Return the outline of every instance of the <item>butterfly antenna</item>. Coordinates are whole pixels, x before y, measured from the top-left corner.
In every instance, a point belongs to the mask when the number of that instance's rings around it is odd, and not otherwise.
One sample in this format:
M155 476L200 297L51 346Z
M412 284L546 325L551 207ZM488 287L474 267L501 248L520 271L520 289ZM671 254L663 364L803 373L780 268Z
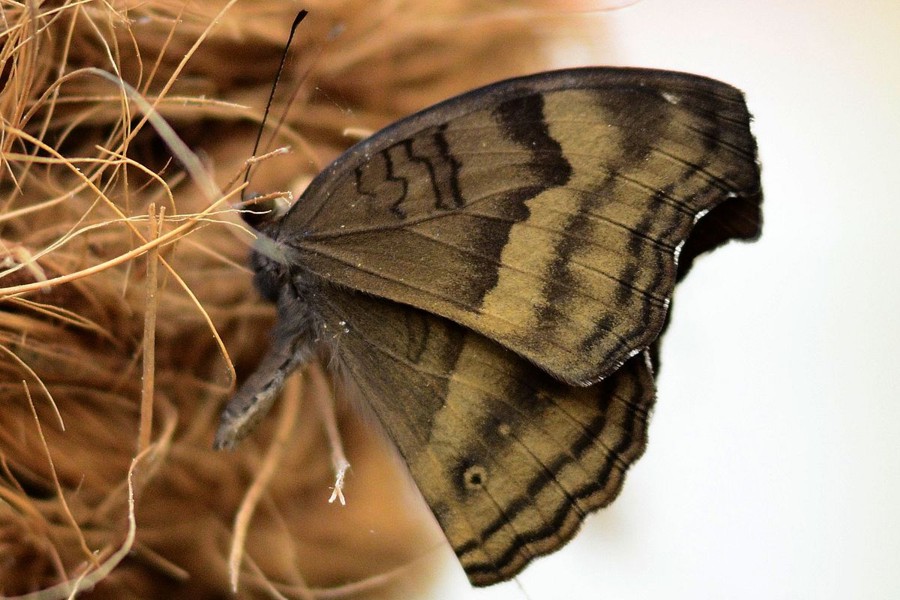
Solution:
M280 62L265 109L262 121L259 128L252 152L252 156L256 156L259 148L263 132L274 98L275 93L286 63L288 52L297 28L309 12L305 9L298 12L291 27L289 36L284 48ZM248 164L244 178L244 184L249 183L251 165Z

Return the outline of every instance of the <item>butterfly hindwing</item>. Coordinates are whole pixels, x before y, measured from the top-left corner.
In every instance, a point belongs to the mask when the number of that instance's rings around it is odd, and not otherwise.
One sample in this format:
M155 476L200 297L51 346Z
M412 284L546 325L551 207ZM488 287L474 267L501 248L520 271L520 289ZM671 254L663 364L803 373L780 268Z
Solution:
M697 76L645 70L591 68L547 73L500 83L439 105L393 125L346 153L312 183L282 222L276 239L296 249L298 261L326 280L438 314L478 332L530 360L560 380L584 385L601 379L659 336L677 274L677 254L699 217L726 200L740 203L747 221L726 236L753 238L759 233L759 174L748 115L741 93L727 85ZM724 240L712 239L701 244L705 250Z
M347 290L331 288L322 307L327 331L335 332L331 345L337 370L376 415L408 465L415 481L440 523L473 584L487 585L513 577L533 558L555 550L573 536L586 513L609 503L618 494L626 468L644 452L648 414L655 396L652 375L643 355L634 358L600 384L588 387L569 386L557 380L502 346L447 319L410 307Z

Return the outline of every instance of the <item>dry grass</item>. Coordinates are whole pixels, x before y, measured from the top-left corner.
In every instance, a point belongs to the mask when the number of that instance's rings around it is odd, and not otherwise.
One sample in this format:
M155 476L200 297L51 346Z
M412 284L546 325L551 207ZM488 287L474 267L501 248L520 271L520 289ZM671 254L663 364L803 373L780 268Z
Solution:
M308 380L302 395L298 379L275 415L233 455L210 450L217 414L236 382L252 368L266 344L273 311L256 297L244 259L252 238L230 205L238 199L233 181L247 160L288 27L300 5L272 0L225 2L63 0L43 3L2 1L0 64L0 470L0 596L42 591L36 598L65 598L73 586L94 588L84 598L219 598L229 596L229 552L239 563L241 597L389 597L429 582L422 563L443 540L384 443L338 403L338 422L351 464L347 508L326 503L334 477L319 413L300 397L330 394L329 385ZM371 131L404 114L471 86L547 66L534 15L496 2L469 0L430 2L311 0L272 113L285 116L285 124L266 148L290 144L294 152L264 161L251 181L254 191L296 191L350 142L345 129ZM200 179L184 153L176 158L139 108L95 68L122 78L148 101L199 159Z

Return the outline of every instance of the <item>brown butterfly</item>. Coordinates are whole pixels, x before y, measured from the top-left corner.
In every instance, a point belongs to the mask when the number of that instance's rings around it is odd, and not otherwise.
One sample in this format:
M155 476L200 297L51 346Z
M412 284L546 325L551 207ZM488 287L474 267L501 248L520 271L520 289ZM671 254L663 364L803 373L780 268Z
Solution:
M742 93L726 84L694 75L642 69L586 68L550 72L499 82L446 101L397 122L347 151L322 172L284 216L259 227L269 242L258 246L252 257L259 290L279 307L273 347L224 410L214 446L230 448L253 427L272 403L288 373L314 359L325 358L349 390L367 402L404 459L474 585L488 585L514 577L532 558L554 551L571 538L586 514L611 502L620 490L625 471L644 451L648 418L655 396L652 362L675 284L698 255L733 238L755 239L761 231L761 190L755 143Z

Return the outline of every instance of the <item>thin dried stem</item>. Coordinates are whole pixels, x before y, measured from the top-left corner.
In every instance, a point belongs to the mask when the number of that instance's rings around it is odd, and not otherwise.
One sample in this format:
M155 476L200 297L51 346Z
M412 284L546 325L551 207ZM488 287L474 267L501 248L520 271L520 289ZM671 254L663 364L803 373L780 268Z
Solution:
M147 252L146 297L144 319L142 396L141 400L138 451L142 452L150 445L152 432L153 406L153 400L155 384L156 321L158 305L157 297L158 283L158 266L159 250L157 246ZM164 219L165 207L161 207L157 218L155 204L151 203L148 210L149 239L153 240L158 237Z
M283 392L282 411L274 437L269 446L253 482L245 494L235 518L234 531L228 560L231 589L237 594L241 560L244 553L244 545L251 520L260 499L281 461L287 442L296 424L302 392L299 375L295 374L286 384Z

